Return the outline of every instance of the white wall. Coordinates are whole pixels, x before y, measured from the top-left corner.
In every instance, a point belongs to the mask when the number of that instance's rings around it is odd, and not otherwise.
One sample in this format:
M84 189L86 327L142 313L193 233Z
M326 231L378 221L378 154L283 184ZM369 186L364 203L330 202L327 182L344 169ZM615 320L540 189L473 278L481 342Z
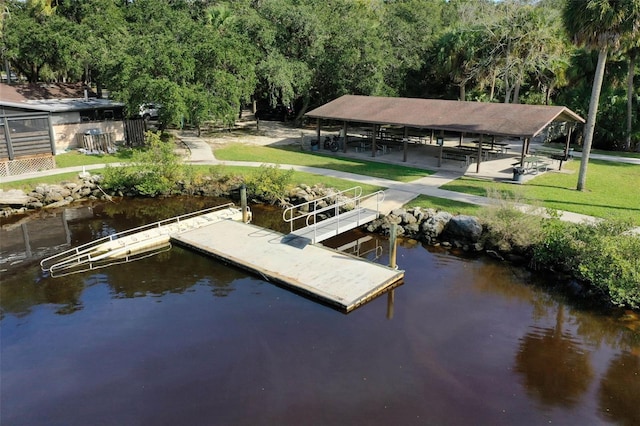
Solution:
M104 133L114 133L114 141L124 141L124 126L122 121L105 121L103 122L90 122L67 124L58 124L53 126L55 138L56 153L62 153L66 150L78 149L82 147L78 142L82 139L76 136L78 134L83 135L88 129L99 129Z

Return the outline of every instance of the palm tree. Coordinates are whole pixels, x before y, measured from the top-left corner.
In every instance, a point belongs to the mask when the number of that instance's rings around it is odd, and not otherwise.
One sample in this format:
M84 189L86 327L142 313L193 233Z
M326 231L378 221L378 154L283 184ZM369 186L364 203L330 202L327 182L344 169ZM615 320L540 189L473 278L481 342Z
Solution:
M466 84L473 79L477 70L478 52L483 47L483 37L479 35L478 29L468 28L470 29L455 29L445 34L438 40L437 53L437 58L442 67L444 72L448 73L454 85L459 86L459 101L466 101Z
M598 61L593 83L588 115L584 133L584 143L578 180L577 189L581 191L585 189L588 162L592 143L600 94L608 52L610 48L615 48L619 46L621 37L638 32L638 17L640 13L640 0L567 0L563 12L564 26L576 45L598 51Z
M627 81L627 119L625 149L630 152L631 146L633 122L633 100L634 82L635 66L636 60L640 51L640 47L635 47L629 51L629 65Z

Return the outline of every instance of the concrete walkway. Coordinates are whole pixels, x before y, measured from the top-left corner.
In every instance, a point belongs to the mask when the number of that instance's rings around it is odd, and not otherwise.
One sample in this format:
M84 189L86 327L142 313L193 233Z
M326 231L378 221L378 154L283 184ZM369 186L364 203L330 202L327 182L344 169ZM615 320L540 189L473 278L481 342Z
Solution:
M360 175L339 171L305 166L280 164L282 168L334 177L355 182L388 188L385 192L385 201L381 209L385 214L394 209L399 208L420 195L432 196L466 203L484 206L492 203L491 199L485 197L445 190L439 187L458 178L464 174L464 170L458 171L444 170L408 183L401 182L382 178ZM192 164L205 165L253 166L258 167L264 164L258 162L224 161L216 159L209 144L200 137L180 135L179 137L189 150L187 162ZM0 184L7 182L71 172L78 172L104 168L104 164L49 170L40 172L0 178ZM577 223L589 222L594 223L600 219L594 217L566 211L559 211L561 220ZM612 157L593 154L590 158L608 157L602 159L640 165L640 159L621 157ZM532 206L520 205L521 210L533 211ZM540 214L544 214L544 209L540 209ZM640 228L636 230L640 234Z
M399 208L420 195L424 195L436 197L483 206L490 205L492 200L485 197L440 189L441 186L462 176L463 172L442 171L407 183L386 179L349 173L340 171L295 165L279 164L282 168L334 177L355 182L388 188L385 192L385 201L381 207L382 213L386 214L394 209ZM258 167L265 163L234 161L225 161L217 160L206 141L196 137L181 137L191 152L190 163L201 164L214 164L234 166L249 166ZM559 211L562 220L577 223L589 222L594 223L599 220L591 216L565 211ZM533 211L532 206L520 205L521 209L525 211ZM540 214L544 214L545 209L540 209Z

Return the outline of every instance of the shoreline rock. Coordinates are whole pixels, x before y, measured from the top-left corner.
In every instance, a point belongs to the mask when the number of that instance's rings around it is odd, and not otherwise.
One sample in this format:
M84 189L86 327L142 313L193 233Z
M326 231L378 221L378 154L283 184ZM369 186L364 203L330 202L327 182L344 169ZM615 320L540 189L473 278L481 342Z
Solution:
M14 189L7 191L0 190L0 217L7 217L17 214L25 214L33 210L64 207L77 201L90 200L110 200L110 196L102 191L99 186L102 179L101 175L82 176L81 183L71 182L63 182L59 184L40 184L36 186L34 190L28 193L24 193L24 191Z

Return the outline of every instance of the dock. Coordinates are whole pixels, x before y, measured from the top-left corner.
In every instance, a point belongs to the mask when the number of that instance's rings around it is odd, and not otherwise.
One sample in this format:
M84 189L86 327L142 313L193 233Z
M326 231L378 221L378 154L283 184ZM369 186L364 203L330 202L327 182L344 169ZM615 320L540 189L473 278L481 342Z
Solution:
M287 235L243 222L250 220L250 211L244 204L239 210L231 203L183 215L113 234L54 255L40 261L42 270L56 277L87 271L142 259L170 249L172 243L187 247L246 270L269 281L346 312L350 311L383 293L403 283L404 272L346 253L323 246L318 242L375 220L379 210L364 206L363 201L378 207L383 198L381 191L364 197L359 186L324 197L287 208L282 218L291 224L291 232ZM301 223L307 225L295 230L293 225ZM376 257L383 251L375 247Z
M309 243L309 240L279 233L253 225L232 221L223 221L201 227L196 230L181 233L172 237L172 242L224 261L263 277L267 280L332 306L344 312L349 312L379 295L402 284L404 277L404 272L319 245Z

